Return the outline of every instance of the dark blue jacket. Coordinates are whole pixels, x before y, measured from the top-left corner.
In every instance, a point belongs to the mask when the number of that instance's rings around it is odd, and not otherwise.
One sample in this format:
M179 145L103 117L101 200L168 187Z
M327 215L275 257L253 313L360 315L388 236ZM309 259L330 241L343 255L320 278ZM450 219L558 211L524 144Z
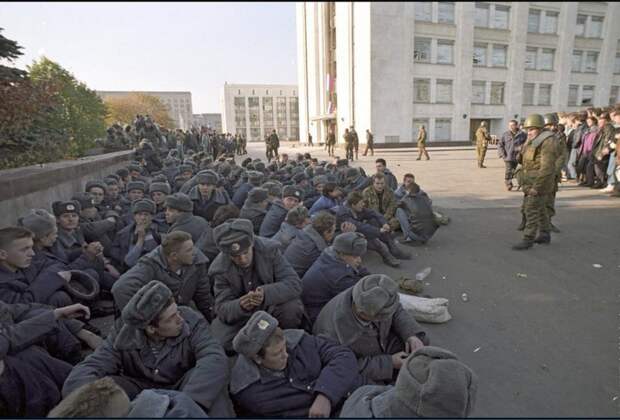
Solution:
M276 234L279 230L286 217L288 210L284 206L282 200L275 200L272 204L269 210L265 216L259 230L259 235L265 237L270 238Z
M241 415L256 417L260 416L273 417L307 417L310 407L319 393L327 397L332 405L332 415L334 415L347 397L361 384L361 378L358 373L356 356L347 347L336 344L334 341L309 335L302 330L285 330L284 334L287 343L288 361L282 376L273 375L262 369L244 355L239 356L232 371L230 389L232 396L242 411Z
M247 182L240 185L234 194L232 198L232 202L240 209L242 208L245 201L249 192L254 186L248 182Z
M36 271L41 268L32 265L26 269L19 269L13 273L0 265L0 300L7 303L38 303L47 304L48 300L55 292L64 287L66 282L63 278L51 269L45 269L40 272Z
M323 237L316 231L312 225L308 225L301 230L291 242L284 252L284 256L299 276L301 278L315 261L317 260L321 253L328 245Z
M508 162L517 162L517 155L520 149L521 145L526 141L527 135L524 131L519 131L513 135L511 131L509 130L503 133L498 143L498 153L499 157Z
M130 248L133 244L133 238L135 230L135 224L133 221L130 225L124 228L116 234L110 254L115 266L122 272L123 272L130 268L125 262L125 258L129 252ZM146 255L157 247L161 242L161 238L157 230L157 224L152 223L149 230L155 240L156 246L148 248L146 241L141 252L140 256Z
M198 189L200 187L196 186L189 191L188 197L193 201L193 214L201 217L208 221L212 220L216 210L221 206L229 204L231 201L226 191L220 191L216 189L208 200L203 200L203 199Z
M337 219L336 226L340 226L344 222L349 222L355 225L358 232L362 233L366 238L369 241L379 238L381 236L380 227L387 223L387 222L383 215L373 210L365 208L356 216L348 205L341 205L330 210L335 214Z
M333 247L330 246L323 251L319 257L302 278L302 298L307 314L313 324L324 305L341 292L355 285L359 279L369 274L368 270L363 267L356 269L343 261L337 257Z
M312 206L309 210L309 215L312 216L320 211L324 210L328 210L334 207L339 205L338 201L332 198L322 195Z

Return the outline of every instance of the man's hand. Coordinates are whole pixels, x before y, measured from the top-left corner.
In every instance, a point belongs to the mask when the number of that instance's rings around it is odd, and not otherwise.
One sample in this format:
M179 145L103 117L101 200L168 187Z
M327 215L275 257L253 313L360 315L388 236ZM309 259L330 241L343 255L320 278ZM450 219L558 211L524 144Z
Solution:
M71 278L71 273L68 271L61 271L57 273L60 276L68 283L70 282Z
M140 224L136 224L135 233L137 236L139 242L144 242L146 235L147 226L145 224L139 223Z
M528 195L533 196L538 196L538 193L536 189L532 188L531 187L528 191Z
M389 225L388 224L384 224L381 228L380 231L383 233L389 232L391 229Z
M416 336L412 336L407 339L407 340L405 344L405 352L409 354L414 352L418 349L424 347L424 345L422 341Z
M103 339L97 335L87 330L83 329L76 334L78 338L88 345L93 351L103 343Z
M252 298L252 303L257 307L261 305L263 303L264 299L264 289L261 287L257 287L255 291L254 290Z
M341 225L341 232L345 233L346 232L354 232L356 231L356 227L353 223L349 222L343 222Z
M331 411L331 403L329 399L322 394L318 394L310 408L308 416L310 418L323 418L330 417Z
M91 242L85 246L84 251L92 260L102 254L103 250L103 247L100 242Z
M402 366L404 361L408 356L408 354L404 352L400 352L396 353L391 356L394 370L395 369L399 371Z
M249 293L240 297L239 302L240 305L242 309L246 311L250 311L254 309L254 305L252 301L253 292L249 292Z
M77 303L79 304L75 304L59 308L53 310L54 315L57 320L62 319L67 319L78 318L84 316L86 320L90 318L90 309L84 305Z

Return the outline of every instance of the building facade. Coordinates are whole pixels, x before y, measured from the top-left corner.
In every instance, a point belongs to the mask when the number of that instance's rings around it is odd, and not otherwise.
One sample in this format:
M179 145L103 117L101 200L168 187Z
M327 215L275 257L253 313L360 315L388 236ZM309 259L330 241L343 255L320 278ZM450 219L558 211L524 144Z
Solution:
M345 128L354 124L361 142L365 142L364 131L369 128L374 134L375 143L415 143L419 126L425 124L430 141L471 141L481 121L487 121L493 134L501 135L510 119L523 120L528 114L578 110L590 106L606 106L619 101L620 79L620 4L612 2L333 2L298 2L296 7L297 29L300 129L302 133L311 132L315 141L324 142L327 131L333 128L340 143Z
M248 141L261 141L275 129L280 139L284 141L299 141L300 136L299 127L299 115L297 85L264 85L230 84L225 83L221 95L222 122L224 132L244 135Z
M175 128L180 128L186 130L190 128L193 120L192 103L192 99L191 92L179 91L97 91L97 94L103 99L115 97L124 97L130 94L139 93L158 97L161 101L168 109L169 115L175 124Z
M205 113L201 114L193 114L192 125L197 128L203 126L213 129L216 133L221 134L222 132L222 118L221 114L217 113Z

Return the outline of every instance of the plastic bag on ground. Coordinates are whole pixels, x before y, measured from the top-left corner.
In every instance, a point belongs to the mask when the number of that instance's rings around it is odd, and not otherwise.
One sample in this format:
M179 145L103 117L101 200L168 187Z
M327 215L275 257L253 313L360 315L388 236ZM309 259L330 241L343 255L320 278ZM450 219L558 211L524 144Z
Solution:
M425 298L399 293L400 302L404 309L412 315L418 322L435 323L444 323L450 320L451 316L448 310L448 299L442 298Z

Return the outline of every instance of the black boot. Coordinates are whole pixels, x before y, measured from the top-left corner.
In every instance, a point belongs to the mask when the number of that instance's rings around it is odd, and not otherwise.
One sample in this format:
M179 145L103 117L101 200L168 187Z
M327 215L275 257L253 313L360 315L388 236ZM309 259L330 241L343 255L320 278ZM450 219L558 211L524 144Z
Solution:
M526 224L526 220L523 216L520 224L517 229L519 231L523 231L525 228Z
M381 256L385 264L391 267L396 268L400 267L400 262L391 254L386 244L379 240L377 240L377 251Z
M524 239L519 243L517 244L512 246L512 249L515 250L524 250L528 249L532 247L534 242L532 240L528 240Z
M397 244L392 239L388 244L388 248L390 253L396 258L400 260L409 260L412 258L412 254L399 248Z
M534 242L538 244L550 244L551 240L551 236L549 232L540 232L538 236L534 239Z
M550 224L550 228L552 232L556 233L560 233L560 229L556 227L556 226L551 223Z

